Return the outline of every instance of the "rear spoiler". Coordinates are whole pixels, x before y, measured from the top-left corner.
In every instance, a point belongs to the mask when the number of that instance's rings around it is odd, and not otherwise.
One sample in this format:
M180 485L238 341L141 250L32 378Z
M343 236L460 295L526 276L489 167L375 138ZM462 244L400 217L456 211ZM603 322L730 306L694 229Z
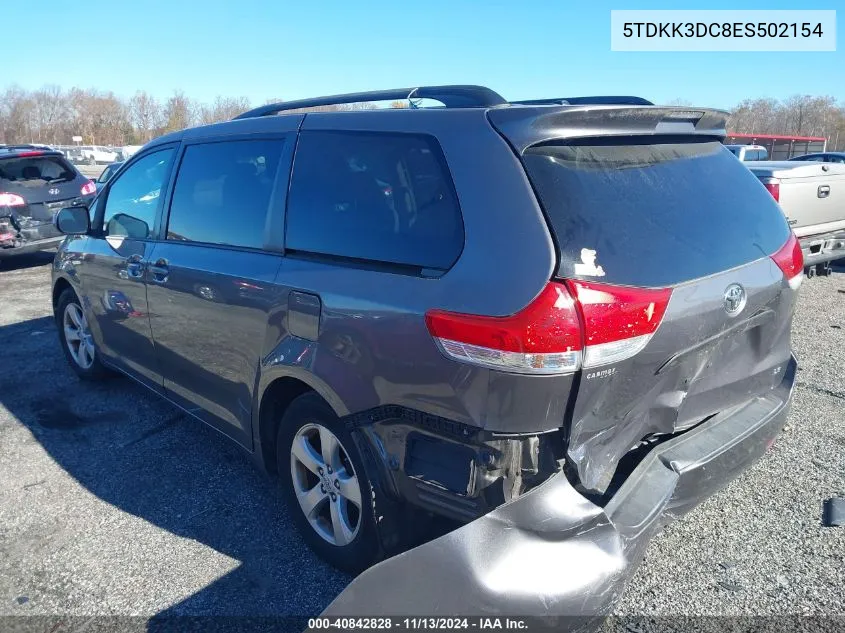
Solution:
M700 108L650 106L585 105L581 106L560 106L510 107L490 109L487 114L491 123L512 145L520 154L529 146L554 140L610 136L672 135L690 135L711 137L722 141L726 135L726 125L729 112Z

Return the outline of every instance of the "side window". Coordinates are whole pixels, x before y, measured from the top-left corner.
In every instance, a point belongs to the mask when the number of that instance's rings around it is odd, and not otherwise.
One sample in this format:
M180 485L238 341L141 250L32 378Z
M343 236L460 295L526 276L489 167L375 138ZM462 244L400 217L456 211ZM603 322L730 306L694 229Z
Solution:
M439 146L433 138L424 135L368 133L324 132L302 132L297 148L288 201L285 245L288 250L445 270L453 264L462 250L464 237L463 224L450 174Z
M162 187L167 175L174 149L167 148L146 155L133 164L112 183L107 195L104 212L103 227L106 235L115 236L124 236L136 239L144 239L150 236L154 223Z
M264 139L217 142L187 146L175 182L167 229L167 239L257 248L263 248L265 227L273 184L284 141L279 139Z

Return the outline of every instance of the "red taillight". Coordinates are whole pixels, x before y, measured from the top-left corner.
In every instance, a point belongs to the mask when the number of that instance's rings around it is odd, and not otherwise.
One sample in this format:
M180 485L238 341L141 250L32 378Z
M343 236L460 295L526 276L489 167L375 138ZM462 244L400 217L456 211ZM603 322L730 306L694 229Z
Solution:
M779 195L780 183L779 179L773 178L767 178L760 181L772 196L775 201L779 203Z
M643 349L657 329L665 313L672 293L671 289L646 289L623 287L573 280L567 282L581 311L585 333L585 348L583 365L587 367L608 364L629 358Z
M566 285L551 281L530 305L511 317L486 317L430 310L426 315L428 329L446 355L454 359L507 371L526 373L570 373L582 367L592 367L620 361L630 357L642 350L656 330L665 313L671 294L671 289L639 289L569 280Z
M581 333L579 320L572 298L563 284L550 282L530 304L518 313L507 317L488 317L434 310L426 312L426 321L428 329L446 355L458 360L508 371L524 373L566 373L576 371L580 365Z
M24 198L19 195L11 193L0 192L0 206L6 206L10 207L15 206L22 206L26 204Z
M81 195L88 195L96 193L96 186L93 181L89 180L86 184L82 186L81 191Z
M42 151L25 151L27 152L23 152L17 153L17 157L26 157L39 156L44 154L44 152Z
M803 255L800 245L794 233L790 232L790 236L786 243L775 253L771 257L777 265L782 271L791 288L796 289L799 287L803 279L803 268L804 264Z

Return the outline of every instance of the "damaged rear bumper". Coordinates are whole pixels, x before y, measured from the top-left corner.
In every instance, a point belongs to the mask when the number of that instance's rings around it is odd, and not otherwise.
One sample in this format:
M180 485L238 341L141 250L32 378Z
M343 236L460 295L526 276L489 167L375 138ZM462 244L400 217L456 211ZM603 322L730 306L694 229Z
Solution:
M40 221L34 221L30 218L19 214L4 207L0 212L0 258L39 251L58 247L66 237L58 231L51 223Z
M417 616L458 615L546 616L548 626L559 627L567 622L554 618L593 617L596 622L611 612L638 565L650 540L666 522L683 514L728 483L763 454L786 423L797 364L793 356L779 386L736 409L714 417L679 436L656 446L638 465L604 507L592 503L576 491L562 473L556 474L538 487L450 533L384 561L359 575L324 611L326 616L409 615Z
M63 234L62 236L30 241L17 241L6 246L0 245L0 258L14 256L51 249L59 247L65 238Z

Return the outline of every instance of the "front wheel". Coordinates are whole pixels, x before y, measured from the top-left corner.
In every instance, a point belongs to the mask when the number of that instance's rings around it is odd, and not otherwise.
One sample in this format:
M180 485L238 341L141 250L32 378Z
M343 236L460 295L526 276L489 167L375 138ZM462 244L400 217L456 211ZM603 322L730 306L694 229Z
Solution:
M100 361L90 328L80 302L76 294L72 289L68 288L61 295L57 305L56 318L60 341L65 355L71 367L79 377L88 380L102 379L108 372Z
M371 485L351 436L329 406L316 393L306 393L292 401L281 421L277 441L277 465L288 509L301 535L315 553L335 567L353 573L360 572L374 563L378 557L379 545L373 510Z

